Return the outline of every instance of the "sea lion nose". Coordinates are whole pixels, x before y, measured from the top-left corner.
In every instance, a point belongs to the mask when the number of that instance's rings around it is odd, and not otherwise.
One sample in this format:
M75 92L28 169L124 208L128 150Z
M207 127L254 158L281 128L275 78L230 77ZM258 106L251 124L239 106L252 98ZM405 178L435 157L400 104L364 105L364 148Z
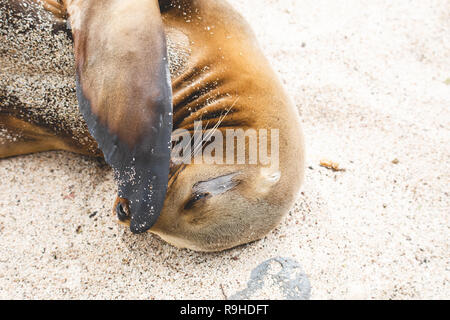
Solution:
M129 219L130 219L129 211L128 206L125 205L120 202L119 201L116 207L116 213L119 220L123 222Z

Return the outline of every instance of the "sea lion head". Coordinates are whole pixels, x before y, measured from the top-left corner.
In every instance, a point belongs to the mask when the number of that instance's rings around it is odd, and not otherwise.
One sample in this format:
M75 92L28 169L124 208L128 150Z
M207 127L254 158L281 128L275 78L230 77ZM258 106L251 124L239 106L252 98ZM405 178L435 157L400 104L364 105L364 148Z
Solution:
M259 184L265 181L254 181L261 178L258 169L250 170L238 166L221 169L213 165L202 166L190 166L183 170L168 190L165 206L157 222L150 231L158 235L166 241L180 248L188 248L197 251L220 251L260 239L273 229L280 221L286 211L285 204L270 201L276 199L269 194L277 183L273 180L265 191L257 190Z
M268 168L235 166L223 168L219 165L182 165L176 168L170 180L163 208L157 220L149 231L157 235L167 242L179 248L186 248L197 251L212 252L225 250L260 239L276 227L282 218L289 209L291 198L290 190L286 190L285 186L280 188L280 172ZM123 224L130 225L130 220L128 216L128 205L126 200L119 197L116 200L115 212Z

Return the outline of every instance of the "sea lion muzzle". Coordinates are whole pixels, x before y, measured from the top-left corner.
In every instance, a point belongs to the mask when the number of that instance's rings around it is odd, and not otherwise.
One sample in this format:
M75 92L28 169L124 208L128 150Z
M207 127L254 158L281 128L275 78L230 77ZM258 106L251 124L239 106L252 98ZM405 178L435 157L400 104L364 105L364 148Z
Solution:
M172 119L172 92L166 44L166 38L157 0L140 0L124 1L120 0L102 1L69 1L68 10L73 33L77 83L77 94L79 106L91 134L97 142L104 155L106 161L113 168L118 185L118 196L127 201L128 214L126 218L118 209L123 219L129 218L131 232L142 233L151 228L156 221L162 209L167 192L171 147Z

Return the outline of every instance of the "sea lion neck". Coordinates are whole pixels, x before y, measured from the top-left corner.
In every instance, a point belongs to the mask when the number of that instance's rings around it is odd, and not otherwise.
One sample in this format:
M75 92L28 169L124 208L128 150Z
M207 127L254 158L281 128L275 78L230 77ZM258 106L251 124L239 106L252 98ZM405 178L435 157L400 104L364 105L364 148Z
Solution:
M224 21L220 14L207 11L214 8L205 7L205 2L179 1L172 1L162 15L168 41L169 57L171 65L172 89L173 93L174 129L183 129L192 130L196 121L204 121L205 128L214 128L244 126L242 119L238 120L232 118L239 110L247 92L242 92L242 87L250 76L239 64L238 60L243 57L235 49L241 45L240 36L236 37L226 30Z

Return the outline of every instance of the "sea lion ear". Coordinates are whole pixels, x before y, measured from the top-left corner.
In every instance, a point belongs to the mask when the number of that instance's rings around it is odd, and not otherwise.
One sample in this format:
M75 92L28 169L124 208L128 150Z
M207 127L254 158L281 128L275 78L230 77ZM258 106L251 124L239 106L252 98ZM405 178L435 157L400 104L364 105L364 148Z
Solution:
M68 11L73 33L77 80L77 92L80 109L87 123L90 132L97 141L107 161L113 168L119 184L119 197L127 200L129 204L131 231L138 234L149 229L156 221L162 208L166 194L169 170L172 123L172 95L165 34L157 0L114 0L108 1L88 0L86 1L68 1Z

